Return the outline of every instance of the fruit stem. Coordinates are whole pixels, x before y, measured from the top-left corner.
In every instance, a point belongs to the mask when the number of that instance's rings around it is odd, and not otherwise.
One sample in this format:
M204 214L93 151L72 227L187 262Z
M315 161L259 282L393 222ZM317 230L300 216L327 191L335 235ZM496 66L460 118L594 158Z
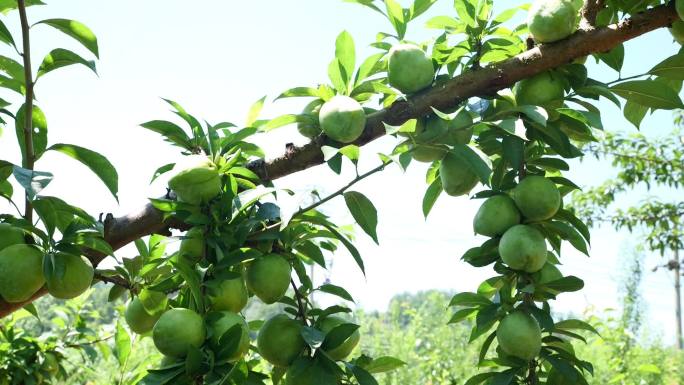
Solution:
M22 167L29 170L33 170L35 161L35 152L33 140L33 122L32 118L33 112L33 91L34 85L32 77L29 30L28 20L27 20L25 0L18 0L17 2L21 25L23 46L23 51L21 54L23 61L25 86L26 88L24 110L24 125L23 129L25 152ZM27 191L25 197L25 209L24 218L28 223L33 223L33 208Z
M534 359L530 361L529 365L529 369L528 376L525 382L529 385L538 385L538 379L536 371L537 363Z
M298 316L300 316L305 326L308 326L308 322L306 316L306 310L304 305L303 304L302 300L302 296L297 287L293 279L291 279L291 284L293 288L295 293L295 297L298 305Z

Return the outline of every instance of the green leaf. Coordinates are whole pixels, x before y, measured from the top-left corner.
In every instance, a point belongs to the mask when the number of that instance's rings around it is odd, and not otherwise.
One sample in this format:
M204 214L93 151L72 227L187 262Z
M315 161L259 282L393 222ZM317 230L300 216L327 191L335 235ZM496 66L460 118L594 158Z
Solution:
M403 40L406 30L407 25L404 19L404 10L398 2L394 0L384 0L386 8L388 18L395 29L399 40Z
M45 115L38 106L33 106L32 113L32 131L34 155L36 159L40 158L47 146L47 121ZM22 155L22 164L26 164L26 149L24 128L25 124L25 105L22 105L17 112L15 122L15 129Z
M57 151L69 156L85 165L98 176L118 202L118 174L115 168L107 158L96 152L79 146L68 144L56 144L47 149Z
M480 155L469 146L464 144L456 144L450 152L450 153L465 162L470 169L480 180L485 185L489 185L489 179L492 172L490 167Z
M338 36L336 40L336 45L335 56L344 70L346 77L346 85L351 82L352 75L354 72L356 62L354 41L351 35L347 31L343 31Z
M670 110L684 107L681 100L675 91L668 87L665 87L662 83L651 80L635 80L620 83L611 87L611 90L625 99L649 108Z
M414 0L413 4L411 5L409 15L409 19L412 20L416 18L427 11L432 5L436 3L437 0Z
M427 189L423 198L422 205L422 209L425 219L428 216L434 205L441 194L443 190L442 187L441 178L436 178L430 185Z
M384 70L384 64L381 59L386 55L383 53L379 53L370 56L366 59L364 61L359 68L356 74L355 84L358 85L364 80L370 76L375 74Z
M317 88L307 87L296 87L285 91L278 96L275 100L292 97L319 97L319 91Z
M448 322L448 324L452 324L460 322L472 315L472 314L477 312L480 309L476 308L465 308L459 310L454 313Z
M45 56L37 72L37 78L38 78L54 70L67 66L77 64L81 64L87 67L97 74L96 65L94 61L88 61L77 54L71 51L62 48L58 48L53 50Z
M684 80L684 52L680 52L666 59L657 65L652 68L648 73L656 76L660 76L675 80Z
M555 329L574 330L582 330L589 331L599 336L600 334L593 326L584 321L575 319L570 319L558 322L554 326Z
M330 284L324 284L317 289L320 291L337 296L348 301L355 302L352 296L342 287Z
M131 340L130 336L126 330L123 326L122 318L118 319L115 334L115 345L114 354L118 361L120 366L122 366L126 363L131 351Z
M15 46L15 43L11 33L7 28L4 22L0 21L0 41L7 44L14 46ZM16 1L13 2L16 4Z
M365 269L363 261L360 254L355 246L343 235L333 227L327 224L322 224L322 226L332 233L337 239L341 241L348 250L354 259L364 275L365 277Z
M15 60L5 56L0 55L0 71L3 71L13 79L25 85L25 78L24 69L23 65Z
M35 24L45 24L59 30L60 31L71 37L79 42L96 56L99 58L99 54L97 38L93 32L85 25L77 21L65 19L46 19Z
M549 282L542 285L543 287L561 292L572 292L581 290L584 286L584 282L580 279L574 276L568 276L560 279Z
M344 2L353 3L359 4L367 7L385 16L385 13L379 8L372 3L376 0L344 0Z
M351 368L352 372L360 385L379 385L376 379L369 373L361 367L356 365L352 365Z
M642 364L637 367L637 371L644 373L656 374L660 374L663 372L656 365L652 364Z
M497 372L488 372L484 373L480 373L469 378L464 385L476 385L484 383L484 382L493 377L497 375Z
M153 176L150 181L150 185L152 183L159 177L165 173L170 171L175 167L175 163L170 163L160 167L154 172Z
M482 307L491 305L493 302L486 297L482 295L475 293L466 292L462 292L457 294L452 297L448 306L450 307L454 306L477 307Z
M250 108L245 124L248 127L253 126L262 110L266 99L266 96L265 96L255 102Z
M43 196L33 201L33 206L41 219L47 230L49 235L53 235L56 228L62 232L72 223L75 216L90 224L94 224L95 220L88 213L81 209L73 206L58 198L49 196Z
M388 372L396 369L403 366L407 365L406 362L391 356L382 356L374 359L368 364L363 367L370 373L379 373Z
M159 313L165 310L168 302L166 294L158 291L143 289L138 296L145 310L148 314L152 314Z
M364 195L358 192L350 191L343 194L343 195L348 208L359 226L374 240L376 244L378 243L377 232L376 233L378 221L376 208L370 200Z
M631 123L639 130L641 123L645 117L649 109L648 107L643 106L631 101L626 101L623 112L626 119Z
M329 64L328 69L328 75L331 82L339 94L346 95L348 92L347 88L348 81L347 83L348 76L345 69L340 61L336 58Z
M24 188L30 199L34 199L37 194L41 191L53 180L53 173L25 169L14 165L13 174L18 183Z
M572 246L586 255L589 256L589 254L585 240L577 230L569 225L563 222L556 221L546 222L545 226L551 227L551 229L559 235L560 235L562 239L566 240L571 243Z
M185 131L177 125L171 122L159 120L154 120L141 124L142 127L162 135L166 140L178 146L189 150L191 146L190 139Z
M606 53L596 53L595 56L605 63L610 67L616 71L620 73L624 62L625 53L624 44L619 44L613 49Z
M321 348L325 350L330 350L334 349L338 347L342 344L355 332L359 329L359 325L357 325L350 323L344 323L335 327L327 333L322 345L321 344Z

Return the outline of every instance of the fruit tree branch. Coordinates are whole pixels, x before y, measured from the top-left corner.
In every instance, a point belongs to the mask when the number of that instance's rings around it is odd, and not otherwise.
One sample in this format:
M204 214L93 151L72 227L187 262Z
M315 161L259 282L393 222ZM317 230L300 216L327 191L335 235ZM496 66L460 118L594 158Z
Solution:
M510 87L516 82L547 70L561 66L578 58L594 53L607 51L624 42L657 29L671 25L678 17L672 5L663 5L648 10L615 24L600 28L582 29L567 39L555 43L538 46L512 58L477 70L464 73L401 101L397 101L388 108L369 114L364 132L353 144L364 145L386 134L384 123L397 126L413 118L418 118L431 112L431 107L444 110L455 106L471 97L493 95L499 90ZM250 163L248 167L265 180L274 180L323 163L322 146L330 143L326 136L319 136L306 145L289 149L285 155L267 162L262 160ZM119 218L109 218L105 223L105 238L115 250L136 239L153 233L166 231L169 225L165 222L162 214L149 204L139 212ZM0 301L0 318L26 304L8 304ZM102 256L89 255L96 265ZM35 295L34 299L42 295L42 291Z

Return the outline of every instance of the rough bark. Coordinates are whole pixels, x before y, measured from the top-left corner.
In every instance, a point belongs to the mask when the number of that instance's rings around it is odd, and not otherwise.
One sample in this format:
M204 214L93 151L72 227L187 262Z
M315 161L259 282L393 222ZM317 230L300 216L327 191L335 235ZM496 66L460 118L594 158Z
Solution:
M669 26L678 18L673 5L656 7L615 24L600 28L586 27L565 40L535 47L517 56L489 66L457 76L442 84L436 85L417 94L404 101L398 101L388 108L369 115L364 133L353 143L362 146L386 134L383 122L392 125L400 125L410 119L419 117L431 112L431 107L444 110L454 106L471 97L493 95L498 91L511 86L518 81L550 69L558 67L589 54L607 51L622 43L654 30ZM265 180L274 180L323 163L321 147L329 142L326 137L321 136L301 147L289 147L284 155L269 161L255 161L247 166ZM118 218L108 218L105 222L105 238L111 245L116 250L138 238L155 233L168 231L169 224L164 222L162 214L148 204L141 211ZM0 301L0 319L43 295L46 291L42 290L25 303L10 304ZM95 264L102 260L102 255L89 255Z

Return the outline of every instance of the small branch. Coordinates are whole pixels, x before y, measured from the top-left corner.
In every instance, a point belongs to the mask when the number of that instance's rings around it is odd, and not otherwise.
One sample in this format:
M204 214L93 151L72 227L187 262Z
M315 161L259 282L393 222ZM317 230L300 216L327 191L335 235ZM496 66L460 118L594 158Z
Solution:
M114 337L114 335L110 335L108 336L94 341L84 342L86 343L72 344L65 344L64 346L68 348L77 348L85 346L92 345L102 342L106 341Z
M538 379L536 371L536 360L531 360L529 364L529 368L528 375L526 381L527 385L538 385Z
M298 305L298 314L301 318L305 326L308 326L308 321L306 317L306 310L302 301L302 296L297 287L294 281L294 279L291 279L291 285L295 293L295 297Z
M30 27L27 18L25 0L18 0L18 8L20 17L23 45L23 53L20 55L23 57L24 77L26 90L24 109L24 125L23 129L25 150L25 155L22 167L29 170L34 170L35 156L35 151L33 141L33 122L32 118L33 108L33 90L34 86L32 74L31 55L29 31ZM24 219L30 223L33 223L33 211L32 204L26 192Z
M603 9L605 5L605 0L587 0L581 12L582 17L581 26L583 29L587 29L594 28L596 24L597 14Z
M127 281L121 278L117 277L110 277L103 275L99 273L95 273L94 277L97 280L108 283L111 283L118 286L123 287L129 290L134 291L135 291L135 288Z

